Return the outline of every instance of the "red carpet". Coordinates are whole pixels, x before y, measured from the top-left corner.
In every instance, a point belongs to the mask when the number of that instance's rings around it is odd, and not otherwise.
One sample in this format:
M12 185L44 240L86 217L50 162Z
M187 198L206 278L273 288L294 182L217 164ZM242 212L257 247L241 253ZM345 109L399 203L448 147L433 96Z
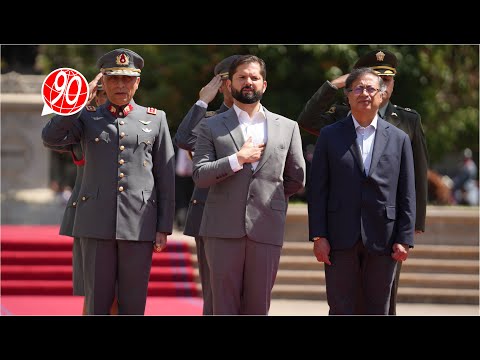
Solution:
M0 298L1 304L1 316L7 316L11 315L15 316L81 316L83 301L83 297L71 296L3 296ZM187 297L162 297L154 296L147 299L145 315L150 316L193 316L202 315L202 310L203 302L201 298Z
M58 235L59 226L13 225L4 225L0 227L1 245L1 289L2 315L12 314L17 315L73 315L81 313L82 298L72 296L72 238ZM169 239L166 250L161 253L154 253L148 293L147 309L146 315L192 315L201 314L201 295L195 282L191 255L186 242Z

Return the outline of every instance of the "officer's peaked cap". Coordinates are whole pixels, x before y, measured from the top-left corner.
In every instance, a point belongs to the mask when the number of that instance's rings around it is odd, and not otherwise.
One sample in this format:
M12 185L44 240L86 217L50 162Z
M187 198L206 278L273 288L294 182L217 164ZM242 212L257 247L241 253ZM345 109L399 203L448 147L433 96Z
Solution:
M131 50L124 48L119 48L106 53L97 60L97 66L104 75L116 75L135 76L139 76L144 65L144 59L138 54Z
M375 50L365 54L357 60L354 66L355 69L362 67L368 67L374 70L379 75L386 75L395 76L398 63L397 57L391 52L387 50Z
M242 55L232 55L224 59L217 64L214 69L214 75L220 75L223 79L228 77L230 65L238 58Z

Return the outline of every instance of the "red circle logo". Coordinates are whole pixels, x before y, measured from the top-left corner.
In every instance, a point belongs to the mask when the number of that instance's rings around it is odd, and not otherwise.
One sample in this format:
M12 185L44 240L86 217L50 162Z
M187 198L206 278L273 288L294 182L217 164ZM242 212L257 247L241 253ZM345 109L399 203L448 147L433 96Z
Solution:
M85 106L88 101L89 93L89 86L84 76L79 72L70 68L61 68L51 72L45 79L42 86L42 95L44 103L44 108L42 115L49 113L55 113L59 115L71 115L77 113Z

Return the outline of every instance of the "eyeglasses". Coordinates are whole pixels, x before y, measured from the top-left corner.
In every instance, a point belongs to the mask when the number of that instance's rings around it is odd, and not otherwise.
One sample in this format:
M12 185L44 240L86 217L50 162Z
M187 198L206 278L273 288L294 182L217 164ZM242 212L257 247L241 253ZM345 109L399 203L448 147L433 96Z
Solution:
M364 90L365 91L370 95L374 95L380 89L375 88L372 86L368 86L364 87L362 86L358 86L353 89L347 89L347 92L353 92L356 96L363 94Z

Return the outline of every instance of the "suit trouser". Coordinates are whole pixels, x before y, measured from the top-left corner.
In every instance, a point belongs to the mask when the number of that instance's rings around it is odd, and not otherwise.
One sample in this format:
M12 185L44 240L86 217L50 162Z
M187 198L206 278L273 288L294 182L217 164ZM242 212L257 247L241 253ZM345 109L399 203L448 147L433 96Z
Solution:
M109 315L117 284L119 315L143 315L145 311L148 285L152 261L153 248L152 241L109 240L81 237L84 273L85 297L88 315Z
M213 315L212 292L210 282L210 272L205 253L205 249L204 240L202 236L196 236L195 238L197 257L200 278L202 290L203 302L203 315Z
M352 248L339 250L331 250L330 255L330 260L333 265L325 265L325 271L327 295L327 300L330 308L329 315L350 315L359 314L358 309L358 296L362 293L363 314L376 315L387 315L389 310L391 291L397 263L390 255L381 255L372 253L367 250L360 239Z
M273 245L254 241L245 236L241 238L224 238L204 237L205 252L210 270L210 278L212 293L214 315L268 315L271 299L271 293L278 269L281 251L281 246Z

